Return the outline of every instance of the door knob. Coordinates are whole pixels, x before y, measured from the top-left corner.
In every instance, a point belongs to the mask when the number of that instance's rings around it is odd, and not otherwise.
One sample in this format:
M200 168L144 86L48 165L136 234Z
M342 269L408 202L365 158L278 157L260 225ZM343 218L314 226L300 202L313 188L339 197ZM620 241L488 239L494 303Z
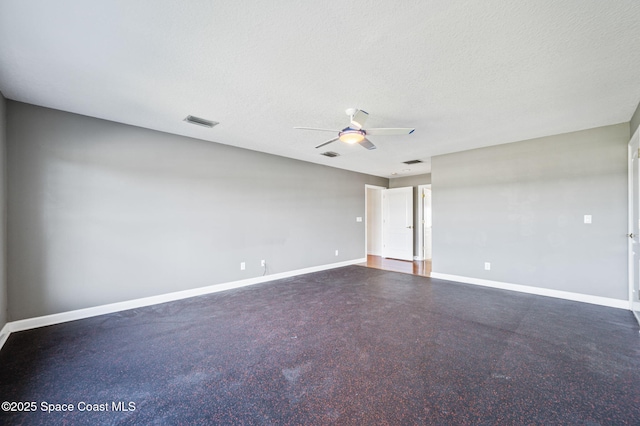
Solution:
M633 239L635 235L632 233L626 235L628 236L628 237Z
M413 229L413 226L408 226L405 228L409 229Z

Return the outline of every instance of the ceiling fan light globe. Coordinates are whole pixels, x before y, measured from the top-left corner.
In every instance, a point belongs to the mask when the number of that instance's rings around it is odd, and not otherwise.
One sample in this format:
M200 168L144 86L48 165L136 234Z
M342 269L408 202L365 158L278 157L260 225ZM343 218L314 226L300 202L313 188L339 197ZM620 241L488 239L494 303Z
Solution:
M350 144L354 144L362 142L365 138L363 132L359 131L346 131L340 133L339 138L340 141Z

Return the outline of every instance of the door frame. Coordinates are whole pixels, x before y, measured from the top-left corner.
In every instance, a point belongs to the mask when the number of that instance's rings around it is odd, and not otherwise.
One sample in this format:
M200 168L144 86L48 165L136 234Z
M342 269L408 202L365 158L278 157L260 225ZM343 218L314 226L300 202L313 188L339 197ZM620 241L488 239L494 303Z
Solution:
M630 239L629 235L634 233L635 227L634 221L636 216L636 209L640 209L640 201L638 196L635 192L634 187L640 184L640 182L634 182L635 167L640 167L636 163L640 162L640 128L637 128L630 140L628 146L628 231L627 235L628 249L628 287L629 307L640 324L640 317L640 289L636 283L640 277L636 277L635 270L634 247L636 245L636 238L640 238L640 236L636 236ZM632 145L638 144L638 148L634 149Z
M364 252L364 257L368 259L368 228L369 230L368 219L369 214L368 191L369 189L376 190L381 192L383 189L387 189L387 187L365 184L365 215L364 219L365 227ZM382 216L382 194L380 194L380 202L375 207L380 216ZM380 241L382 241L383 232L382 225L382 221L381 221L379 229L377 230Z
M425 256L424 245L424 225L425 217L423 197L422 196L424 189L431 189L431 184L424 184L422 185L418 185L418 217L416 221L418 230L417 234L418 246L418 251L417 258L414 260L422 261L426 260Z

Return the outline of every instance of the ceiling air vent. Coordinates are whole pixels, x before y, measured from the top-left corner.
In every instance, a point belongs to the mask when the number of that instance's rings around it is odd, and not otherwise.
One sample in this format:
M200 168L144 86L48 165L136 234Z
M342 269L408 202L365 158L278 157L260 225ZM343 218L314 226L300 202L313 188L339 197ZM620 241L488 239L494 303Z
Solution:
M407 161L403 162L403 163L408 165L422 163L422 161L420 160L409 160L411 161Z
M331 158L339 156L339 154L335 152L331 151L329 151L327 152L321 153L321 155L326 156Z
M189 115L183 120L186 121L186 122L206 127L211 128L220 123L213 121L194 116L190 115Z

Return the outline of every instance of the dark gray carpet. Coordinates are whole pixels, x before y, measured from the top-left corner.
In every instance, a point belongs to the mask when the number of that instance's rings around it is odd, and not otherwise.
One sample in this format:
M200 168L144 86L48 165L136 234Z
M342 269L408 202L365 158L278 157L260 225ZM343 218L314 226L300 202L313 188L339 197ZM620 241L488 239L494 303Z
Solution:
M3 401L35 402L35 412L1 412L2 424L305 424L556 424L603 425L640 424L640 336L633 315L627 311L353 266L150 307L143 308L12 334L0 353L0 392ZM44 404L72 404L74 411L43 413L42 408L64 408Z

